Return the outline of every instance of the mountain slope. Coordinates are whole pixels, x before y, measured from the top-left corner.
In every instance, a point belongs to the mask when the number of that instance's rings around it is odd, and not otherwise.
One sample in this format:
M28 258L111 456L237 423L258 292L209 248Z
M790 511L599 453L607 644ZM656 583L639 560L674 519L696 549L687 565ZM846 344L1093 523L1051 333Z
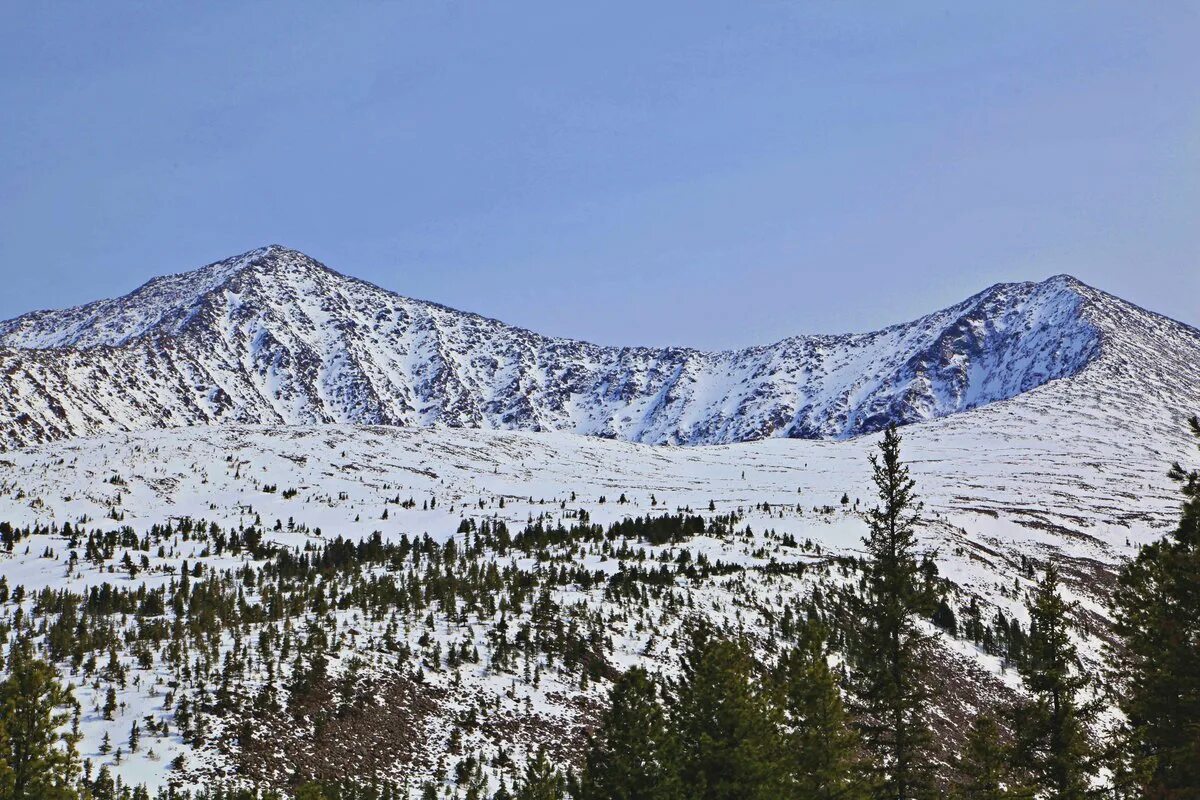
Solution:
M0 446L11 447L107 431L222 423L301 424L344 423L562 431L648 443L717 444L771 437L842 438L879 429L892 420L903 423L934 419L1016 396L1064 377L1075 381L1097 371L1108 379L1134 367L1179 377L1184 397L1197 395L1200 332L1144 311L1062 275L1040 283L997 285L951 308L873 333L835 336L798 336L770 345L714 354L683 348L613 348L539 335L486 318L407 298L337 273L298 252L273 245L187 273L155 279L127 296L61 311L35 312L0 324Z
M268 248L182 275L156 279L127 297L0 322L0 439L21 447L0 455L0 518L14 542L0 549L0 622L51 632L76 606L44 599L166 592L190 582L197 605L109 606L85 614L99 631L82 663L54 659L81 704L81 754L126 782L187 788L261 784L290 792L301 779L393 781L414 797L427 779L448 794L463 763L482 765L489 788L511 784L530 754L550 743L556 763L572 763L616 670L635 664L672 676L684 620L693 613L749 635L761 657L772 660L786 641L780 622L807 600L859 579L845 557L859 557L873 491L867 460L877 437L850 437L893 418L908 422L903 451L925 505L918 550L934 559L954 614L1029 624L1023 603L1042 564L1058 564L1073 611L1072 637L1086 666L1100 668L1107 631L1107 602L1117 564L1178 521L1178 495L1165 466L1194 456L1182 417L1200 409L1200 334L1067 278L994 287L954 307L871 335L801 337L733 353L609 348L546 337L387 292L339 275L292 251ZM938 740L952 750L972 715L1018 697L1019 679L1002 653L968 637L964 628L936 636ZM609 524L681 512L715 520L735 514L738 529L655 545L641 539L571 538L540 553L494 549L480 533L490 526ZM498 645L541 626L546 607L598 645L584 689L581 661L501 657ZM400 562L348 562L283 592L280 565L312 557L344 535L359 551L421 540ZM292 651L324 638L329 675L319 704L293 690L301 661ZM395 590L411 578L429 583L422 602L402 609ZM571 433L688 444L765 440L707 447L655 447ZM178 631L207 628L204 640L159 641L169 619ZM492 567L506 580L481 592L464 577ZM433 587L453 567L463 596L446 601ZM143 728L141 748L121 751L135 723ZM526 601L488 606L522 586ZM282 548L264 556L250 541ZM221 606L254 613L208 614Z
M184 572L230 588L239 602L294 608L286 619L262 624L254 614L230 615L229 628L209 630L210 651L196 647L173 662L169 643L146 645L136 625L166 629L165 621L116 606L100 622L114 625L91 664L119 659L126 672L83 672L64 657L57 664L83 706L81 753L126 781L182 787L246 786L249 779L287 790L304 776L397 782L412 788L449 779L467 757L487 764L492 788L522 769L525 757L550 742L559 763L579 763L578 746L604 700L612 672L582 686L578 673L539 659L530 671L496 656L497 630L538 630L539 608L562 608L569 626L597 631L602 664L674 675L682 621L694 614L750 635L763 659L774 659L786 638L779 629L799 598L813 598L859 575L837 558L862 556L863 512L873 497L867 460L876 436L842 441L771 440L701 448L657 447L563 434L332 425L304 427L222 425L110 434L31 447L0 456L0 520L26 530L8 553L0 546L0 574L27 599L0 604L0 620L22 616L35 631L58 620L44 594L168 590ZM1129 423L1106 395L1077 395L1078 407L1062 407L1059 381L1002 402L905 429L903 450L925 505L918 549L934 558L956 615L1029 622L1022 604L1036 577L1029 564L1057 563L1074 610L1072 638L1091 669L1102 662L1108 595L1116 565L1178 520L1178 496L1163 467L1195 452L1183 430L1159 431L1153 415ZM339 536L366 547L410 541L457 542L460 554L426 573L405 561L385 568L349 561L344 585L333 571L311 579L324 596L343 598L321 614L304 603L279 603L280 574L273 561L230 543L235 531L309 559ZM572 537L541 554L487 551L471 533L504 522L514 533L529 524L568 527L584 519L604 525L680 512L738 517L737 535L699 535L657 546L636 537L623 543ZM965 633L934 637L939 674L956 690L938 692L937 718L960 737L971 714L1015 700L1019 678L1001 654L969 639ZM293 630L296 644L310 638L317 619L329 638L330 697L343 697L347 683L364 678L374 702L338 706L322 718L289 693L298 660L272 645ZM456 563L503 571L506 583L483 594L507 599L524 580L539 588L505 609L481 610L470 589L444 607L438 579ZM424 575L437 607L354 606L405 575ZM225 696L287 700L285 714L255 705L251 738L236 707L210 701L232 679ZM147 730L141 751L113 756L108 737L119 746L134 721ZM189 735L181 701L205 711L201 736ZM443 664L442 654L466 643L483 658ZM102 714L107 687L116 682L117 712ZM628 594L618 588L649 565L644 581ZM180 631L206 614L193 606L181 616ZM596 580L557 579L584 565ZM683 565L717 564L715 573L689 574ZM389 727L386 709L394 706L402 724ZM661 571L676 569L664 589Z

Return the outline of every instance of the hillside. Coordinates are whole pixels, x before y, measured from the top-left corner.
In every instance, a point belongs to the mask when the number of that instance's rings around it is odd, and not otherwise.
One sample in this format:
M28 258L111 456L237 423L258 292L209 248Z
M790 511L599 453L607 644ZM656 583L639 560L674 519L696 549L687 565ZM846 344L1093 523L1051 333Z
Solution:
M870 334L795 336L771 345L715 354L683 348L613 348L539 335L483 317L404 297L335 272L296 251L273 245L181 275L158 278L125 296L61 311L37 311L0 324L0 446L12 447L98 433L203 424L369 424L566 432L645 443L716 444L776 437L838 439L881 429L888 421L907 423L935 419L1000 401L1061 380L1089 380L1101 392L1134 375L1161 385L1167 401L1200 388L1200 333L1060 275L1040 283L1000 284L941 312Z
M671 673L680 622L696 614L747 632L770 659L780 620L806 598L836 590L847 578L841 559L860 556L864 509L872 500L866 460L875 436L843 441L772 440L713 447L655 447L566 434L326 425L295 427L233 425L114 434L30 447L0 456L0 518L29 528L10 555L0 554L0 574L27 599L0 607L36 616L42 590L77 592L119 592L174 591L181 565L250 603L226 625L271 604L279 559L319 553L342 536L373 549L426 538L436 566L441 547L466 547L455 573L491 563L506 570L497 597L518 598L501 613L465 588L457 613L438 604L380 614L358 597L381 581L418 580L419 568L355 561L291 590L344 598L326 614L303 612L233 634L195 645L206 665L191 670L171 647L143 649L137 644L157 618L130 617L117 625L130 645L115 657L125 666L112 722L101 712L112 677L82 682L63 664L85 708L82 753L130 781L190 787L246 781L294 789L297 775L332 780L439 781L439 766L477 753L493 790L549 740L556 759L572 762L614 668L637 664ZM1123 409L1104 394L1069 397L1049 385L1012 400L906 428L905 450L926 506L920 549L935 558L951 606L962 616L977 605L984 619L1025 620L1021 596L1033 583L1028 564L1058 563L1068 597L1078 602L1076 637L1087 664L1098 666L1112 571L1135 547L1159 537L1176 518L1178 501L1163 465L1191 454L1182 430L1162 429L1151 412L1126 426ZM955 742L975 708L1013 695L1017 680L1003 651L957 636L939 636L945 742ZM606 544L579 537L529 550L508 550L470 532L592 522L603 526L682 512L705 517L716 530L656 545L636 538ZM535 619L538 591L571 623L603 640L583 687L578 665L525 655L525 674L496 649L500 630L519 631ZM331 688L359 680L373 702L355 712L335 702L301 714L293 670L269 642L291 630L327 638ZM202 729L186 711L231 674L236 692L249 699L290 688L289 716L224 701L206 709ZM161 727L139 753L114 760L102 738L141 719ZM484 660L474 665L444 659L465 640ZM673 570L668 590L649 574L634 578L645 563ZM255 740L233 738L247 713L255 716ZM191 630L209 615L194 607L181 613ZM417 586L438 586L440 579L426 571ZM731 513L738 531L720 531ZM526 580L537 592L517 593ZM320 719L345 720L328 729Z

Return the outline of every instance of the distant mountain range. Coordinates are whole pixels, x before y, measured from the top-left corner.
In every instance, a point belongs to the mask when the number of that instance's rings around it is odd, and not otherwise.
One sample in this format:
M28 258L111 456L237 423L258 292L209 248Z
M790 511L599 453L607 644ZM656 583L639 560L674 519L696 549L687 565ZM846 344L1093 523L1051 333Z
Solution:
M717 353L683 348L617 348L540 335L484 317L405 297L339 273L294 250L272 245L182 274L155 278L130 294L64 310L34 312L0 323L0 446L9 448L104 432L225 423L401 425L568 432L644 443L702 445L780 437L841 439L877 430L892 421L903 424L935 419L1058 386L1069 396L1106 397L1136 413L1177 416L1200 402L1200 332L1061 275L1038 283L998 284L950 308L870 334L795 336L770 345Z

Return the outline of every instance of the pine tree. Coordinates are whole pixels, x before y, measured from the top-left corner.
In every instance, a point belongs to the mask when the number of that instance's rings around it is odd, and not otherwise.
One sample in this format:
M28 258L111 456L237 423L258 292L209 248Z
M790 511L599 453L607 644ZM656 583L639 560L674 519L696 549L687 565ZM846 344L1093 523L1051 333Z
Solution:
M8 734L5 714L0 714L0 798L8 798L13 797L13 791L14 771L9 762L12 751L11 739ZM0 711L4 710L3 706L0 706Z
M677 800L682 797L678 775L678 746L670 727L655 683L643 668L634 667L615 681L611 691L609 704L592 739L586 757L581 796L585 800Z
M1117 704L1126 719L1115 748L1119 756L1114 770L1116 781L1131 796L1166 800L1200 795L1200 470L1185 471L1177 462L1168 474L1181 485L1184 502L1179 525L1172 534L1142 548L1120 574L1113 601L1114 632L1118 642L1108 653ZM1200 441L1200 419L1190 418L1192 434Z
M522 780L514 792L515 800L561 800L565 797L566 781L563 775L552 766L544 750L539 750L535 757L528 759Z
M295 800L329 800L330 793L320 784L315 782L306 782L298 787L295 791L294 796Z
M785 765L788 772L788 796L806 800L858 800L867 796L860 756L861 741L849 724L835 675L830 668L824 645L825 629L818 621L810 619L798 631L798 646L783 656L780 665L783 701L792 729L787 742Z
M741 642L716 636L707 625L700 623L690 629L681 663L681 676L674 688L672 719L680 739L680 775L685 796L692 800L772 800L778 797L783 784L778 713L755 677L755 668L747 649Z
M59 683L54 667L35 657L29 639L15 640L9 652L7 677L0 683L0 725L3 729L0 739L0 798L44 798L48 800L68 800L77 796L75 785L78 773L76 737L58 733L71 717L63 708L74 705L72 694Z
M1033 700L1019 708L1015 717L1020 763L1028 768L1035 786L1052 800L1079 800L1087 796L1089 785L1089 748L1087 722L1095 715L1090 705L1081 703L1080 693L1088 684L1069 634L1067 616L1071 606L1060 596L1058 570L1051 564L1038 585L1028 606L1031 622L1025 657L1019 666L1021 677Z
M885 433L878 456L872 453L870 462L880 504L866 513L870 531L864 542L868 553L866 597L861 610L862 626L855 653L855 676L863 719L861 725L867 748L874 758L875 783L874 796L882 800L910 800L934 795L930 753L932 742L929 720L928 680L931 639L918 628L917 619L931 616L936 601L924 581L914 552L920 511L909 470L900 460L901 438L893 424Z
M958 776L958 786L953 796L959 800L1025 800L1033 795L1018 783L1010 761L1011 755L1003 740L1003 732L993 715L982 711L974 719L962 752L955 762L955 770Z
M117 707L117 701L115 689L111 686L107 690L104 705L102 711L105 720L113 720Z

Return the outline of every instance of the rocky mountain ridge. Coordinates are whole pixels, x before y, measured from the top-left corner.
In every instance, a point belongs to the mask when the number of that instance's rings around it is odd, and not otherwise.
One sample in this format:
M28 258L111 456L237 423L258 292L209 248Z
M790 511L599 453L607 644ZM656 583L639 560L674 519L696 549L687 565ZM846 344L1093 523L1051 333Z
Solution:
M866 334L797 336L770 345L720 353L682 348L620 348L547 337L484 317L405 297L338 273L294 250L272 245L186 273L156 278L126 296L59 311L37 311L0 324L0 448L114 431L229 423L274 424L357 424L561 431L653 444L705 445L778 437L840 439L880 429L889 422L909 423L945 417L1056 384L1098 381L1096 392L1152 389L1143 373L1176 378L1172 393L1195 398L1200 384L1200 331L1138 308L1063 275L1038 283L1000 284L922 319Z

